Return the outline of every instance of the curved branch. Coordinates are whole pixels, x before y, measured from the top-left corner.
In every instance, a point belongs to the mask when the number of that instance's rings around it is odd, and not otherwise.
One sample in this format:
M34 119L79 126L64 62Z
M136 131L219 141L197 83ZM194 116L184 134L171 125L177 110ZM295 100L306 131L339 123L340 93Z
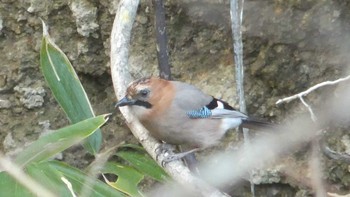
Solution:
M117 98L122 98L125 93L127 85L131 80L131 78L128 67L128 63L130 36L133 23L136 15L136 11L140 0L121 0L119 3L111 34L111 70L113 83ZM194 177L181 161L175 161L167 164L164 168L169 175L178 182L185 186L189 189L203 196L227 196L198 178ZM125 118L130 129L134 135L141 143L147 152L160 164L161 164L164 159L164 155L156 155L155 150L160 144L148 134L148 132L134 116L130 112L127 107L119 109Z
M331 159L348 163L350 163L350 155L349 155L345 153L340 153L333 150L327 146L325 140L323 140L320 144L321 149L326 156Z

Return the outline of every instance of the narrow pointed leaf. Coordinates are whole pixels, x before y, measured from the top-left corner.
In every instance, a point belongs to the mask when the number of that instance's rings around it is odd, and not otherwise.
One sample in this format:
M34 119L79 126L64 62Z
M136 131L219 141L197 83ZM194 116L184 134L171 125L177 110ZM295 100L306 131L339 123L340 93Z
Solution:
M90 189L89 193L91 197L104 197L108 196L119 197L125 197L126 195L111 187L101 181L97 179L91 180L92 178L88 176L79 170L63 163L61 162L55 161L51 161L50 160L49 165L53 167L62 173L72 185L74 190L78 192L78 194L81 194L83 188L87 188ZM85 183L89 185L86 187Z
M96 117L87 119L77 123L60 129L44 136L43 136L31 144L22 151L16 158L16 163L21 166L24 166L32 162L40 162L47 159L77 143L89 136L97 129L105 123L108 119L107 115L101 115Z
M162 181L161 182L166 180L168 176L162 168L158 166L158 165L148 154L132 151L127 151L121 150L116 153L116 155L127 161L134 167L141 172L153 178L158 181Z
M73 124L78 122L95 116L85 91L79 80L79 79L67 57L51 40L48 34L44 22L43 24L44 32L40 54L40 64L42 72L54 96L66 114L69 119ZM99 128L95 133L88 138L84 146L90 153L95 154L99 151L102 141L102 135Z
M142 196L142 193L139 191L137 186L144 177L142 174L133 168L132 167L110 162L107 162L103 168L101 169L102 173L108 173L117 175L118 177L116 182L114 182L106 180L107 184L108 184L114 188L131 196L135 197Z
M72 195L78 196L83 192L82 189L88 188L90 190L87 196L96 197L103 197L107 196L120 197L125 197L126 195L111 187L101 181L97 179L93 179L81 171L77 169L58 161L48 161L50 162L34 163L27 166L26 171L28 175L40 184L47 188L58 196L67 197L74 196ZM31 197L40 196L40 194L33 194L26 188L19 183L12 177L6 172L0 172L0 192L1 196L22 197ZM61 179L68 180L72 187L72 189L69 189L68 184ZM88 184L87 187L83 184Z

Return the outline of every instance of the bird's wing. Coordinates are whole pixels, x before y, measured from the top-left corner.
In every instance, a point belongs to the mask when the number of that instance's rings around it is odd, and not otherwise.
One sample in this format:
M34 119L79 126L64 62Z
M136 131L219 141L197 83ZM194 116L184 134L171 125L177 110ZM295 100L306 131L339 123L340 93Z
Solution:
M212 96L206 94L194 86L184 83L176 81L172 81L173 85L175 86L175 90L176 92L175 97L173 101L174 103L174 107L184 111L196 110L201 108L211 102L212 98Z
M216 108L216 109L211 110L212 114L210 118L247 118L247 115L244 114L238 111L234 110L224 109L220 109Z
M219 99L213 97L204 93L196 87L189 84L174 81L173 83L176 88L176 96L174 99L174 103L177 108L184 111L190 118L247 118L246 115L236 110L227 103Z
M187 115L191 118L211 118L215 119L215 118L219 119L226 118L239 118L246 119L247 117L248 116L238 111L233 109L229 109L219 108L209 109L208 106L205 106L201 108L200 109L187 111Z

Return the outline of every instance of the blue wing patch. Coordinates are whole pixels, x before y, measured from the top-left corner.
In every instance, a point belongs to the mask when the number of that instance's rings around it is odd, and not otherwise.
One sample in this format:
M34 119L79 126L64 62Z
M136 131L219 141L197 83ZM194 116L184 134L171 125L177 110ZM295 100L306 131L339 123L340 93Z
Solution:
M209 118L212 114L211 110L209 109L205 106L204 107L197 110L193 110L186 113L187 114L189 118L194 118L192 119L199 118Z

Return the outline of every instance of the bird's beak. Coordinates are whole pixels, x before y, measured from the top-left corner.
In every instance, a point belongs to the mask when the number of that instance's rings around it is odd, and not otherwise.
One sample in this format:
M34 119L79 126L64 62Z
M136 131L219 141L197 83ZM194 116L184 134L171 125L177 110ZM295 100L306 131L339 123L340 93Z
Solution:
M118 101L115 105L115 107L119 107L131 105L135 104L136 101L128 98L126 95L125 97Z

